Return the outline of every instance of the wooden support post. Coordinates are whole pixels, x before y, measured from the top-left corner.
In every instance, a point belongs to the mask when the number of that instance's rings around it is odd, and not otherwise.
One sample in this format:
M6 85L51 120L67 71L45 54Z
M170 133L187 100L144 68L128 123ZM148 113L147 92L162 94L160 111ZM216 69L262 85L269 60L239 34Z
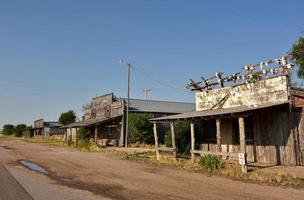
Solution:
M76 129L75 140L76 146L78 146L78 140L77 136L78 128L76 126L75 131Z
M174 122L170 122L171 129L172 141L173 155L173 159L176 160L177 156L177 151L175 139L175 133Z
M94 141L96 145L97 143L97 139L98 129L96 124L95 128L95 132Z
M247 173L248 169L247 168L247 162L246 149L246 145L245 130L245 126L244 119L245 118L241 117L239 119L239 125L240 141L240 151L243 155L244 153L244 164L240 165L242 166L242 171L243 173Z
M70 128L70 133L68 141L71 142L72 142L72 128ZM70 142L70 144L71 144L71 143Z
M125 127L125 121L124 123L125 120L124 113L121 121L120 139L119 142L119 147L123 147L124 145L124 141Z
M192 121L190 125L191 125L191 162L194 162L195 158L195 152L194 154L195 146L195 135L194 128L194 124Z
M153 128L154 134L155 144L156 158L158 161L159 159L159 148L158 150L159 146L158 142L157 127L157 123L153 123Z
M221 152L222 151L221 144L221 120L222 119L218 118L216 120L216 129L217 145L217 152ZM221 159L221 156L218 157Z

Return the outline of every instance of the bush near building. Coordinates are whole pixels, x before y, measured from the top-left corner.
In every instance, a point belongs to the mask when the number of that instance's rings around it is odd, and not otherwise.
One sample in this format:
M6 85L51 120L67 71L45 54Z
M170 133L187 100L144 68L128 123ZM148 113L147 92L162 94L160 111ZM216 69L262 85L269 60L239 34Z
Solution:
M184 154L189 154L191 147L191 143L190 126L190 122L186 121L181 121L176 123L175 124L175 139L178 152ZM165 137L165 145L168 147L172 147L172 139L171 130L169 129L166 134Z
M148 144L152 144L154 143L153 126L149 121L153 116L151 114L145 113L131 113L129 116L129 121L130 133L129 138L130 142L138 142Z
M22 124L17 124L15 127L15 132L14 133L16 137L21 137L22 135L22 131L26 130L27 126L28 125Z

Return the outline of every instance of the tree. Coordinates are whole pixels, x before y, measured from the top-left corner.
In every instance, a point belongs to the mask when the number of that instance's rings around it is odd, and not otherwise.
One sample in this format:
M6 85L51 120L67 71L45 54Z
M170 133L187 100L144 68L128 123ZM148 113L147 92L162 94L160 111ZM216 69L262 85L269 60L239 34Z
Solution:
M297 64L299 68L298 69L297 74L298 78L304 78L304 37L300 37L298 41L293 45L291 51L292 59L294 60L295 64Z
M64 125L67 125L72 123L75 122L76 118L76 115L74 111L73 110L69 110L69 111L61 113L61 114L58 121L60 121L58 122Z
M153 127L149 120L152 116L150 114L146 113L133 113L131 114L130 115L129 121L130 133L130 141L133 142L139 142L148 144L152 144L154 142Z
M3 127L2 133L5 135L10 135L14 133L15 132L15 128L14 125L9 124L5 124Z
M180 121L175 124L175 135L176 145L179 153L188 154L189 154L191 146L190 124L190 122L186 121L185 121ZM167 147L171 147L172 145L172 139L171 130L169 129L165 136L165 144Z
M17 137L21 137L22 135L22 131L24 131L27 127L27 125L23 124L17 124L15 128L15 136Z

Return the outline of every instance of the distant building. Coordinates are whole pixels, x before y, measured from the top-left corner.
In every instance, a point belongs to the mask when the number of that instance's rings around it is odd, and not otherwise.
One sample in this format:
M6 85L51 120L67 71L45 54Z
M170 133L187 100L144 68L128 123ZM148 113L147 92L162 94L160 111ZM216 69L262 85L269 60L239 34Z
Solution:
M124 98L117 98L111 93L97 97L93 98L91 103L83 107L84 116L83 121L74 123L63 127L67 129L67 136L72 138L73 142L76 140L76 132L78 128L83 127L90 131L94 137L96 143L101 146L113 145L114 146L122 146L125 144L126 132L126 104L127 100ZM159 117L182 113L196 110L195 109L195 104L191 103L177 102L166 101L150 100L130 99L130 103L129 110L130 113L147 113L151 114L151 118L155 117Z
M34 122L34 136L39 136L39 135L43 136L47 136L58 135L64 135L65 133L66 132L62 129L59 128L63 125L57 122L47 122L42 119L40 119L35 121Z

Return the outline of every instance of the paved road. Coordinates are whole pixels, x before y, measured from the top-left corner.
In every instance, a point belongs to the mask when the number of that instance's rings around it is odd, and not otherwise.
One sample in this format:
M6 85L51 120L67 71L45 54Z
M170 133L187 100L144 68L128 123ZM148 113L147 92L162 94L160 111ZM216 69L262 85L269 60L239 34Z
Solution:
M33 200L31 196L28 193L16 180L5 167L4 165L0 164L0 200Z
M191 173L186 171L148 165L148 164L129 161L121 159L109 153L88 153L66 148L52 146L48 145L28 143L21 141L2 139L0 137L0 161L3 160L9 168L9 170L34 198L43 200L50 199L95 199L138 199L187 200L210 199L265 199L269 200L280 199L295 199L303 200L304 194L303 190L240 182L221 177L215 176L209 177L203 174ZM38 164L49 170L49 174L45 175L33 172L30 170L22 167L15 162L20 159L28 160Z

